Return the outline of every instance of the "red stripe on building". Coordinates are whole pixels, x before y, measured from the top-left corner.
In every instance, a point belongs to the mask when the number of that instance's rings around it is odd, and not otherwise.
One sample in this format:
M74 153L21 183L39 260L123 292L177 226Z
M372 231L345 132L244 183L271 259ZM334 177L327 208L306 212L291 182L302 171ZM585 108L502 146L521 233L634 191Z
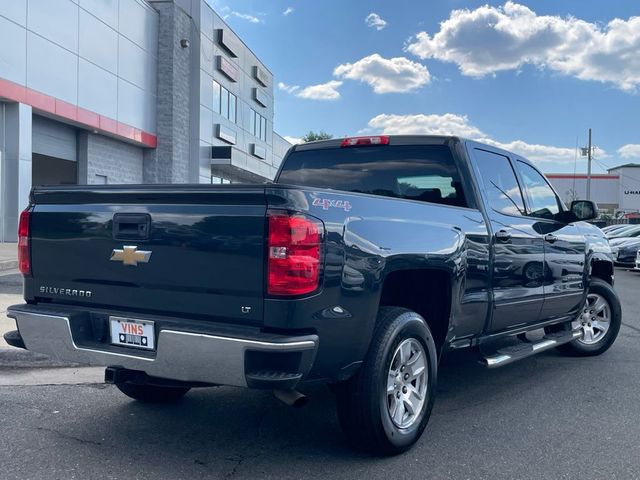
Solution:
M86 128L126 139L152 149L157 147L157 136L105 116L20 85L10 81L0 78L0 98L29 105L36 110L54 115Z
M544 174L549 179L587 179L589 175L583 174L575 174L577 175L569 174ZM600 179L605 180L615 180L621 178L617 175L597 174L592 174L591 177L592 180L596 180Z

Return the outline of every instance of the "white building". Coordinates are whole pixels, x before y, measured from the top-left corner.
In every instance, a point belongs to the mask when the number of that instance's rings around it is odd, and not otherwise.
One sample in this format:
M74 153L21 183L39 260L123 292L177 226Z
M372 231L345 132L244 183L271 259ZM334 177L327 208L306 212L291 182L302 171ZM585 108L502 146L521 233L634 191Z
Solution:
M625 164L610 169L607 174L592 174L591 179L591 200L595 201L602 210L606 210L612 213L616 211L633 212L640 212L640 164ZM552 174L546 175L558 193L567 204L574 199L587 199L587 174Z
M200 183L261 182L273 178L289 144L273 130L273 74L212 8L203 0L0 0L0 241L15 241L19 212L26 207L31 186L47 184Z

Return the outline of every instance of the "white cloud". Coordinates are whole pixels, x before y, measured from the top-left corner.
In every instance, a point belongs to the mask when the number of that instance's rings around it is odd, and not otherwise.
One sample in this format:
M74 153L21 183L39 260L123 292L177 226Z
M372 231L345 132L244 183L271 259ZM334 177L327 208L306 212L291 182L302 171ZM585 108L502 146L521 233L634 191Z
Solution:
M299 144L304 143L303 139L299 137L286 136L282 137L291 144L296 145L294 144Z
M293 93L300 88L298 85L289 85L282 82L278 82L278 87L279 89L288 93Z
M282 82L278 82L278 89L305 99L322 100L334 100L340 98L340 94L337 89L342 85L342 81L331 80L325 83L301 87L298 85L289 85Z
M510 151L514 152L536 163L562 163L564 164L573 163L575 159L575 149L567 147L560 147L545 145L527 143L521 140L517 140L505 143L499 142L490 138L480 138L479 141Z
M604 25L589 22L572 17L538 15L527 7L508 0L502 7L485 5L473 10L465 9L453 10L448 19L441 23L439 31L432 36L425 32L418 33L405 48L422 59L432 58L457 64L464 75L479 77L501 71L518 69L526 63L582 79L612 83L625 90L635 90L640 84L640 16L631 17L627 20L615 19Z
M640 158L640 144L626 144L618 149L617 151L622 158Z
M388 23L380 17L377 13L372 12L365 17L365 22L368 27L374 28L379 31L385 28Z
M332 80L322 84L312 85L302 88L295 93L296 96L307 99L322 100L334 100L339 98L340 94L337 89L342 85L343 81Z
M334 75L339 78L343 78L365 82L372 86L375 93L401 93L413 91L429 83L431 78L428 69L423 65L403 57L398 57L387 59L376 53L358 60L354 63L347 63L337 66L334 70Z
M466 137L475 138L484 136L484 133L474 126L469 123L467 116L448 113L443 115L432 114L428 115L424 114L405 115L385 114L380 114L373 118L368 122L368 126L388 135L405 134L455 135Z
M506 150L512 151L534 162L549 166L560 163L574 163L575 152L573 148L534 144L530 144L521 140L506 142L496 141L470 122L467 116L447 113L443 115L433 114L427 115L423 114L405 115L381 114L371 119L368 124L371 130L367 129L368 133L377 132L392 135L408 134L451 135L464 137L487 143Z
M231 16L247 21L251 23L264 23L264 20L258 17L266 15L264 13L260 13L256 15L248 14L232 10L229 6L225 6L220 9L223 14L223 19L226 20Z
M283 15L286 17L287 15L291 15L294 11L293 7L287 7L282 14Z
M231 11L231 15L232 15L236 17L247 21L251 23L263 23L263 20L255 16L250 14L246 14L234 11Z

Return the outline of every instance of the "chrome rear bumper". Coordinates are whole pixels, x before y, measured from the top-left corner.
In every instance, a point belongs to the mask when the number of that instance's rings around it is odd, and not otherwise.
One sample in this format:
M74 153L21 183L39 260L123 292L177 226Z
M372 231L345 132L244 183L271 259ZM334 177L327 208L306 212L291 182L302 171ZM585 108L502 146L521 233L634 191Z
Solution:
M268 342L257 339L223 336L212 334L182 332L171 329L161 329L158 334L156 351L152 353L123 347L113 347L107 344L88 347L75 343L69 315L38 312L38 306L18 305L8 308L7 316L16 320L19 332L28 350L44 354L58 360L90 365L107 366L120 366L127 369L143 371L151 376L188 382L198 382L245 387L247 386L245 362L247 352L301 352L306 359L303 370L309 370L318 345L318 338L315 334L301 337L284 337L280 340L270 335Z

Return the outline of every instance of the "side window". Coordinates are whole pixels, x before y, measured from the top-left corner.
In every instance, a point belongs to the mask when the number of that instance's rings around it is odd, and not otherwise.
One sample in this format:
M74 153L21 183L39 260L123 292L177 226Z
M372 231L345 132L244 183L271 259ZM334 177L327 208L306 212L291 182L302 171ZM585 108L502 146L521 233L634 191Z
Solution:
M561 210L560 202L555 193L543 176L539 172L529 165L519 160L517 164L524 184L524 188L530 205L530 215L535 217L553 219Z
M221 95L221 85L214 80L212 81L213 91L213 98L212 107L214 112L216 113L220 113Z
M514 171L508 158L502 155L475 148L475 156L481 177L481 185L487 194L489 205L492 209L502 214L515 215L523 215L525 210L522 194Z

